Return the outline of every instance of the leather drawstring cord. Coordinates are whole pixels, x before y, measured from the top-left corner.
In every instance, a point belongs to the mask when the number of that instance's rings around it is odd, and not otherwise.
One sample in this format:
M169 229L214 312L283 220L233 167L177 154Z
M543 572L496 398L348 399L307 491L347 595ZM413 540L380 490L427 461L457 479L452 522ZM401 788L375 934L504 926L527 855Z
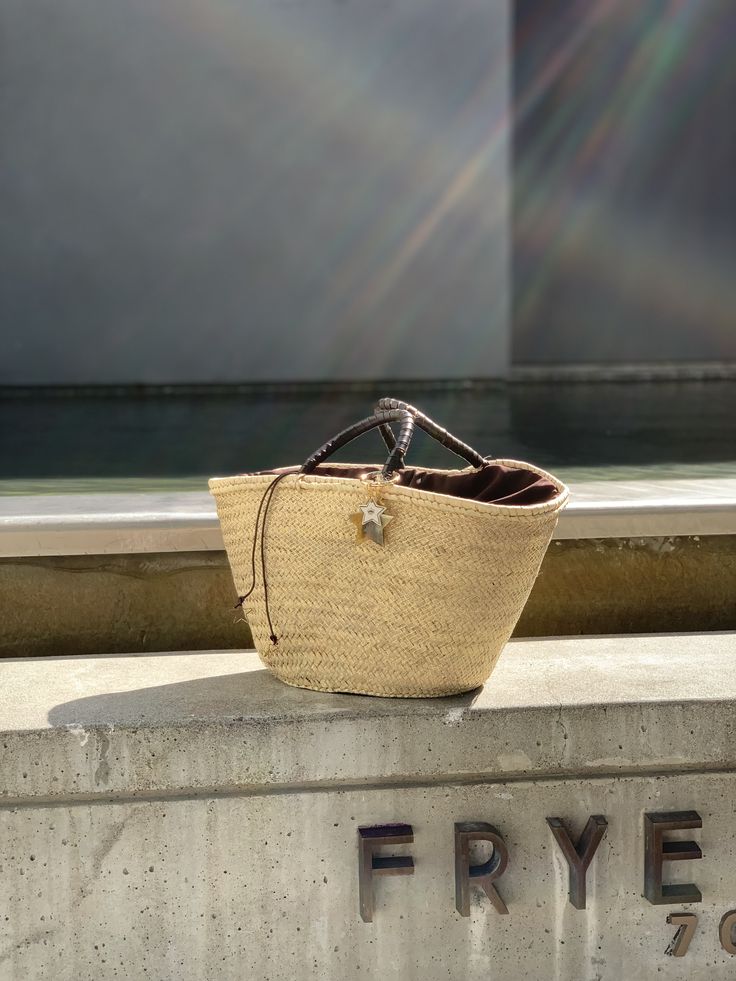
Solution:
M252 580L251 586L243 596L239 596L235 609L243 607L244 602L252 593L256 586L256 554L259 526L261 525L261 566L264 594L265 610L272 644L277 645L278 640L271 621L268 596L268 587L266 574L265 551L265 536L267 516L276 486L285 477L292 474L282 473L277 476L267 487L262 496L257 512L252 548L251 562ZM261 516L263 512L263 519L261 524Z

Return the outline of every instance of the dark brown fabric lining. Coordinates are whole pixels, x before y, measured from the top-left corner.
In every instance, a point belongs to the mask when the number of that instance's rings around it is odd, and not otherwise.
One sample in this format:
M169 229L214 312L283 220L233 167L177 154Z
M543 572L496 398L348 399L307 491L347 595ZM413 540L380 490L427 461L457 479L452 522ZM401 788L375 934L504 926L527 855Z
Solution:
M508 467L497 463L489 462L481 468L463 471L439 472L409 466L400 472L400 485L470 500L507 506L535 505L551 501L559 494L558 488L548 479L530 471ZM332 463L320 464L315 471L316 475L357 479L366 473L373 472L381 468L374 464L348 466ZM299 466L257 472L261 474L299 473Z

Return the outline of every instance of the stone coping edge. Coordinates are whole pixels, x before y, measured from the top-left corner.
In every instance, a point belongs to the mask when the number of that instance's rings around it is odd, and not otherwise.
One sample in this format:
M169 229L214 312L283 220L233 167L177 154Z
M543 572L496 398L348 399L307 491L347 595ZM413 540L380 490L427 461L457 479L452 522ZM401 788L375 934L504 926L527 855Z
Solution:
M510 642L486 688L452 698L420 700L383 699L309 692L284 686L262 667L256 653L239 651L67 658L26 658L0 661L3 695L0 717L1 805L47 804L61 801L283 793L362 787L513 781L736 770L736 633L543 639Z
M0 557L14 557L220 550L224 548L212 497L205 491L195 492L11 496L0 499ZM570 502L562 514L554 537L560 540L723 535L736 534L736 479L707 478L696 480L585 482L572 485Z

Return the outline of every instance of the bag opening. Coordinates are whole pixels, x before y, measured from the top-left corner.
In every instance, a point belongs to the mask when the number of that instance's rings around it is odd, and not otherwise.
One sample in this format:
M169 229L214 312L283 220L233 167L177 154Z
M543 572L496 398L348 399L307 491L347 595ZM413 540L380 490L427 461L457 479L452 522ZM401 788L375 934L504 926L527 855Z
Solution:
M463 499L506 506L528 506L550 502L560 494L560 487L543 475L527 470L490 461L483 466L472 469L448 471L435 470L416 467L407 467L400 472L399 485ZM342 465L338 463L325 463L318 466L313 474L320 476L359 479L364 475L381 468L375 464ZM299 473L300 466L260 471L253 475L275 475L285 473Z

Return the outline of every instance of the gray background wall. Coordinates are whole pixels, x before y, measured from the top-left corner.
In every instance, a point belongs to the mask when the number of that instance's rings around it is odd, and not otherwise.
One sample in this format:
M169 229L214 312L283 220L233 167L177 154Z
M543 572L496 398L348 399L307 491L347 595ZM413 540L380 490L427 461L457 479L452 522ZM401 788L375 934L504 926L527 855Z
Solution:
M509 3L502 0L159 0L2 0L0 21L0 384L211 381L500 376L515 362L736 359L736 123L736 61L731 54L736 18L733 0L618 0L515 0L514 11L515 118L513 235L508 220ZM509 322L509 240L513 246L513 332Z
M736 359L736 56L736 4L731 0L517 0L515 7L515 103L517 123L514 162L514 360L525 362L580 362Z
M508 9L502 0L231 0L4 0L0 9L0 330L0 384L150 382L503 375L508 363L508 144L504 120L508 99Z

